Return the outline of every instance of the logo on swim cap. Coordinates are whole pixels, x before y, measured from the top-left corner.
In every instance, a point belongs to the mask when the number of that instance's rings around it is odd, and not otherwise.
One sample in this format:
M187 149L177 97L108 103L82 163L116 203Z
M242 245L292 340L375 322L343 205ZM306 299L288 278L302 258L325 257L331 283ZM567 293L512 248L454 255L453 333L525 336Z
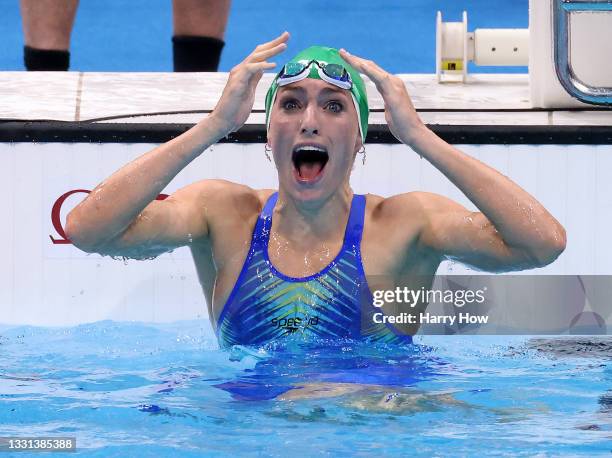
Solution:
M336 64L342 66L348 73L352 81L352 86L350 90L353 101L357 112L361 137L363 142L365 142L368 126L369 110L365 85L359 73L342 58L337 49L333 48L318 46L312 46L300 52L292 59L287 63L306 63L314 60L322 64ZM271 110L279 87L277 83L278 79L281 74L282 70L276 76L267 92L265 101L266 115L266 127L269 131ZM310 69L307 78L321 79L315 65L312 65Z

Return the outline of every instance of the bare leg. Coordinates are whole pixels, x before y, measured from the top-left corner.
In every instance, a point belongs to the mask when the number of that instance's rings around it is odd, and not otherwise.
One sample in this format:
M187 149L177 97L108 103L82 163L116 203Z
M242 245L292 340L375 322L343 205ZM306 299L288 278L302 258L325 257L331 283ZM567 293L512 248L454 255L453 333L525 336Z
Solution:
M25 42L24 51L24 63L27 70L42 71L63 71L68 70L70 61L70 37L79 0L20 0L21 12Z
M78 0L21 0L20 4L25 42L27 46L34 48L48 50L61 50L68 51L70 44L70 37L78 4Z
M217 71L222 49L224 45L224 37L230 6L230 0L173 0L173 47L174 71Z
M205 36L223 40L230 8L231 0L173 0L173 27L174 35Z
M319 399L337 397L342 398L344 406L374 412L412 413L434 411L447 407L478 408L456 399L450 393L440 392L426 392L404 387L394 387L374 385L346 383L315 382L302 384L300 387L287 391L275 399L282 401L294 401L306 399Z
M312 383L306 383L299 387L290 390L277 397L278 400L289 401L287 400L316 399L341 396L366 390L370 387L363 385L347 383L328 383L314 382Z

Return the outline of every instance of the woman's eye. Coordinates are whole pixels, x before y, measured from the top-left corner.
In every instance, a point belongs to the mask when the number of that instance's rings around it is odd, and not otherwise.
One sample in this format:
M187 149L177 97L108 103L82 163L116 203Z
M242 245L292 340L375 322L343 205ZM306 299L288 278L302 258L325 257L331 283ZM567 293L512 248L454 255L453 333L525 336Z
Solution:
M343 109L343 105L339 102L335 101L331 101L326 105L326 109L332 112L337 113L341 112Z
M298 108L299 107L298 103L294 100L287 100L283 102L282 105L285 110L293 110Z

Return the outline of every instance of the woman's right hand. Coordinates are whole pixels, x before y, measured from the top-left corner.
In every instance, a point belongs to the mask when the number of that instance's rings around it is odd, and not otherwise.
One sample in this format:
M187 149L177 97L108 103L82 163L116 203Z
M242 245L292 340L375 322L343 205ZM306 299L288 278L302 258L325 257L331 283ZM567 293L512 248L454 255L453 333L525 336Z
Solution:
M215 120L215 124L219 126L222 136L226 135L239 129L246 121L251 112L254 101L255 89L262 76L264 71L275 67L275 63L267 62L267 59L284 51L287 47L286 43L290 36L288 32L283 32L280 36L271 41L257 46L251 54L243 61L232 69L229 74L229 78L219 101L210 116Z

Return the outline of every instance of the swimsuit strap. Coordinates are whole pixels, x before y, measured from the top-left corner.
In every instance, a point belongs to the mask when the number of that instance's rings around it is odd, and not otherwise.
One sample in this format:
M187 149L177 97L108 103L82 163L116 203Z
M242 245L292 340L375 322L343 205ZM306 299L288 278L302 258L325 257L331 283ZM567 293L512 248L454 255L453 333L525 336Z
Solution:
M253 232L252 243L255 247L267 250L267 246L271 228L272 218L272 214L278 198L278 192L274 192L269 196L259 216Z
M278 198L278 192L275 192L270 195L265 204L260 215L260 218L263 219L270 218L271 220L272 213Z
M365 195L354 194L344 237L344 248L352 249L356 246L358 254L360 252L360 247L364 225L366 200ZM358 257L360 261L360 253Z

